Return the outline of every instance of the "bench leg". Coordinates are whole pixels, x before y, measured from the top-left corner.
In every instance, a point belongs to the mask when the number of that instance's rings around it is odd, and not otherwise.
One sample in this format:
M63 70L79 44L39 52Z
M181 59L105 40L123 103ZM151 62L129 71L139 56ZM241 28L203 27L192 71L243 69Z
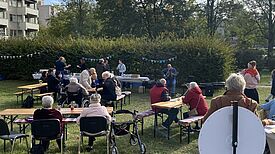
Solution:
M183 136L182 132L183 134L182 130L183 132L183 128L180 124L179 126L180 134L180 143L182 143L182 134Z
M143 136L144 123L144 119L142 117L141 122L142 134Z
M189 123L188 128L188 145L190 142L190 135L191 131L190 133L191 129L191 125Z

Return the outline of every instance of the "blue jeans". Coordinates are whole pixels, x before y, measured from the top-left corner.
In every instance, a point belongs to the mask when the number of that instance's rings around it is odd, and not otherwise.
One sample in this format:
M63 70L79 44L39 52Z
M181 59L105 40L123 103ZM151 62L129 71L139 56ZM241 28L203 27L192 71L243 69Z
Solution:
M167 86L168 90L169 88L169 92L171 95L172 97L175 93L176 83L176 79L167 79L167 84L166 82Z
M163 125L166 127L170 126L173 122L173 121L178 122L179 118L178 120L177 115L179 111L179 109L177 108L174 108L170 109L162 109L158 112L160 113L163 113L168 115L168 117L165 121L164 123L163 121Z

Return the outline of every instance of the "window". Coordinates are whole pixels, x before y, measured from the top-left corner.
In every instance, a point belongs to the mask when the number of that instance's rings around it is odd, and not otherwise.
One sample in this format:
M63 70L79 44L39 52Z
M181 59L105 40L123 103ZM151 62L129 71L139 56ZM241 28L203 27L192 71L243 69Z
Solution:
M16 7L22 7L22 1L20 0L16 1L18 0L9 0L9 6Z
M10 21L15 22L23 22L23 18L22 15L18 15L10 14Z
M10 36L16 36L17 32L16 30L10 30Z
M0 27L0 36L5 36L5 28L4 27Z
M0 18L5 19L5 12L0 12Z

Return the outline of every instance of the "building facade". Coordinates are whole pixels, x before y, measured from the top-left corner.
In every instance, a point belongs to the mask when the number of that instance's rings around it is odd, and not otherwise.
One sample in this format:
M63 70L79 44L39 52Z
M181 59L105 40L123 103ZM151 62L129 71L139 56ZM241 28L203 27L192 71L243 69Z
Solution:
M50 5L38 5L39 13L39 25L45 28L47 28L51 17L56 15L57 13L57 11L55 7Z
M36 0L0 0L0 37L19 36L27 37L36 35L39 29L38 18L39 14Z

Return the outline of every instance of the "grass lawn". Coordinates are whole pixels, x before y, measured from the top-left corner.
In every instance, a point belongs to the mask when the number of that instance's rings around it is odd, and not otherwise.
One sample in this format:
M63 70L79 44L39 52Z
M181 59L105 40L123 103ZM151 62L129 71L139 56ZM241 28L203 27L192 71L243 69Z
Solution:
M179 144L179 127L175 124L172 125L171 132L172 138L169 140L164 136L158 133L156 138L153 137L153 116L145 119L144 131L144 135L140 134L142 142L144 142L147 148L147 153L158 153L189 154L195 154L199 153L198 150L197 139L198 135L196 134L192 135L190 144L187 144L187 139L183 139L183 143ZM20 104L16 104L16 96L12 94L18 91L17 86L28 84L33 82L21 81L16 81L7 80L3 81L0 81L0 109L2 110L8 108L20 108ZM147 90L145 94L138 94L135 90L133 93L131 99L131 104L124 105L123 109L143 111L150 108L148 90ZM66 142L66 146L65 153L69 153L73 154L77 153L78 141L79 129L78 125L74 124L69 124L68 129L68 139ZM124 136L115 138L118 147L119 153L124 154L135 153L139 153L139 146L131 146L129 143L129 136L128 135ZM99 154L106 153L106 148L105 139L102 137L96 139L94 147L93 153ZM264 102L265 97L270 93L270 87L259 87L259 93L261 102ZM16 144L15 149L15 153L27 153L26 148L24 142L21 144ZM261 85L268 85L270 78L270 73L263 73L262 76ZM57 153L58 149L56 144L53 140L50 145L49 153ZM222 94L225 90L215 91L214 97L215 96ZM4 153L3 150L3 142L1 139L0 144L0 153ZM126 120L126 117L119 117L115 119L122 120ZM42 105L35 103L35 107L38 108ZM10 150L10 144L7 144L7 151ZM207 97L207 100L209 103L212 97ZM26 133L30 134L30 129L28 128ZM87 138L83 141L87 144ZM181 88L177 90L181 93ZM14 130L18 130L16 125ZM183 111L187 109L184 107ZM29 143L31 141L29 137Z

